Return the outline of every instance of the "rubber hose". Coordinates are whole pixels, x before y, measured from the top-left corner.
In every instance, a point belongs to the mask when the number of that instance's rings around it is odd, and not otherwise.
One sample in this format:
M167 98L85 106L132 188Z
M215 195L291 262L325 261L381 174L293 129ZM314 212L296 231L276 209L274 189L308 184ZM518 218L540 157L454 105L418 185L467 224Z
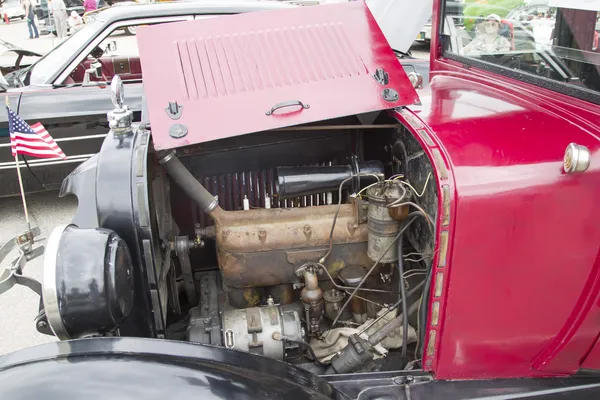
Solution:
M398 250L398 258L399 280L400 290L402 302L403 328L403 338L401 354L402 354L403 363L407 363L407 352L408 330L409 325L408 322L408 312L406 290L403 277L404 273L403 250L403 239L404 235L401 235L397 242Z
M168 152L160 155L158 159L159 163L163 166L171 178L191 199L197 203L204 212L210 214L214 209L218 207L218 203L214 196L209 192L200 183L189 171L174 154L174 152Z
M290 343L295 344L307 350L310 354L314 363L321 366L330 366L331 362L321 362L316 356L313 349L312 348L309 344L303 341L292 340L286 338L285 341Z

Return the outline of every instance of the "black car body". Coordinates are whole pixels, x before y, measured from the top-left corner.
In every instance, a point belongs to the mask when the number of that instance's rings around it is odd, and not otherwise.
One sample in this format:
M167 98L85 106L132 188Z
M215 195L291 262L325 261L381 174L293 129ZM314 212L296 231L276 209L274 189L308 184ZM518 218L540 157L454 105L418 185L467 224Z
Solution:
M219 15L295 7L291 5L276 2L225 1L221 2L196 2L162 3L111 8L98 14L97 18L63 42L31 67L20 69L5 75L6 80L16 84L6 92L13 110L30 123L41 122L67 156L67 160L39 159L28 159L30 170L23 170L24 190L28 192L59 189L63 179L80 163L98 152L108 126L104 112L111 106L110 92L106 85L96 80L86 86L81 83L82 65L89 66L91 60L87 57L112 30L132 24L172 22L210 15ZM116 69L127 85L127 101L134 113L134 120L139 120L142 107L142 83L139 59L105 55L101 59L106 79L111 79ZM0 180L4 183L0 189L0 197L20 193L16 177L14 159L11 155L6 113L0 113ZM74 82L72 78L73 72L77 73L79 82Z

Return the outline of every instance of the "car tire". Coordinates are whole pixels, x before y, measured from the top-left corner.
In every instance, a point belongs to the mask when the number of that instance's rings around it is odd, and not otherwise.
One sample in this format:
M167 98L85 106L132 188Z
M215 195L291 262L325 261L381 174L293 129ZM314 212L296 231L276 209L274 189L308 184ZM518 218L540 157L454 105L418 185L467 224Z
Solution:
M22 21L25 17L23 16L22 16L20 17Z
M127 35L135 35L137 30L138 29L134 26L129 26L125 28L125 31Z
M55 30L53 30L52 33L54 36L58 36L57 31Z

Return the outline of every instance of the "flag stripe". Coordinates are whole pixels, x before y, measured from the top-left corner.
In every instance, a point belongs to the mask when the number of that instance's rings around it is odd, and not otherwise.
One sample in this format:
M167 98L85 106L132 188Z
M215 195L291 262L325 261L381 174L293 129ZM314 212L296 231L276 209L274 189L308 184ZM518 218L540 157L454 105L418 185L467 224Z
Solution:
M67 157L61 152L57 152L49 150L36 150L20 147L16 148L12 148L12 155L15 157L17 150L19 154L26 154L35 156L46 157L63 158Z
M29 144L39 144L46 147L54 147L58 148L58 145L55 143L50 144L38 137L30 137L19 135L12 134L11 137L12 141L18 141L22 143Z
M39 149L27 147L19 146L15 147L13 147L12 150L17 150L21 151L22 150L31 152L35 153L46 154L57 154L57 152L52 150L44 149Z
M33 150L47 150L52 151L55 153L60 151L60 149L56 146L48 148L48 146L40 145L29 143L22 143L21 141L17 140L13 146L14 147L23 148L27 148Z
M26 150L19 150L19 154L27 155L29 156L41 158L59 158L66 159L66 157L61 157L56 154L57 153L48 154L44 154L37 152L30 152ZM13 151L13 156L17 155Z

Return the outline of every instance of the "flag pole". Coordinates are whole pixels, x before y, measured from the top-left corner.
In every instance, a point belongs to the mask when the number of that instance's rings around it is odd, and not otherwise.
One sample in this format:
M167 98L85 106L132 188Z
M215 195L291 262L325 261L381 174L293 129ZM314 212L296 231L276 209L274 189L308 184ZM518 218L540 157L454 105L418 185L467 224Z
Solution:
M27 225L28 226L28 230L31 230L26 200L23 185L22 178L20 170L20 166L18 158L18 154L19 153L15 152L15 160L18 178L20 189L23 206ZM5 95L5 102L7 107L9 107L9 97Z

